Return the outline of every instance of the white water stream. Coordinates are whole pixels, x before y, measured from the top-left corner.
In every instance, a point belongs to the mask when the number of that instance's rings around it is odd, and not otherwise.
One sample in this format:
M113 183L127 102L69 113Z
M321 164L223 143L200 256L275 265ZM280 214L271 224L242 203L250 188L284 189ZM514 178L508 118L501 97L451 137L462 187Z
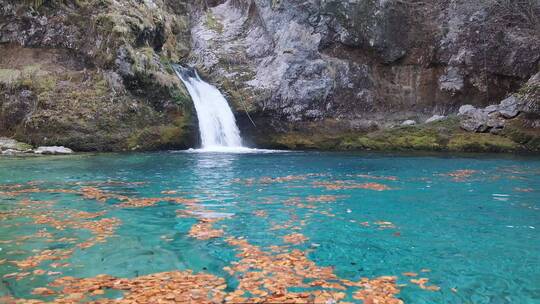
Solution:
M225 98L216 87L203 81L199 76L195 70L191 70L175 65L173 67L177 75L185 85L192 98L197 114L201 143L201 150L221 152L234 152L238 150L244 150L249 149L242 146L242 141L239 130L236 124L235 118Z

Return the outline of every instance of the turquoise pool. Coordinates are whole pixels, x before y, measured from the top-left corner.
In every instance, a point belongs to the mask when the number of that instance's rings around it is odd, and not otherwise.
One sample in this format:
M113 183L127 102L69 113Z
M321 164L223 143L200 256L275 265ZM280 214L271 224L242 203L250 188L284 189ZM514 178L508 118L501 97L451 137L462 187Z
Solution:
M288 301L293 302L369 302L375 299L390 303L540 303L540 158L489 155L475 156L320 153L313 152L237 154L163 152L153 153L83 155L30 158L0 158L0 302L21 299L89 301L115 301L128 296L153 298L149 290L172 280L159 273L174 273L179 276L165 301L220 302ZM182 280L202 288L197 296L183 289ZM148 287L144 292L135 289L142 284Z

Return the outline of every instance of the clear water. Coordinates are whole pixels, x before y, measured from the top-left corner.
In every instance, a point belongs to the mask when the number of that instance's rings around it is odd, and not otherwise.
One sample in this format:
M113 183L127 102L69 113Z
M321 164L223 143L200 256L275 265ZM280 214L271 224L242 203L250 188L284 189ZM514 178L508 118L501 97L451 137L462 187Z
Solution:
M219 151L225 148L242 148L242 141L240 136L240 132L236 124L235 118L230 108L226 99L216 87L202 80L194 70L193 75L186 73L182 73L182 67L178 66L174 66L178 78L183 82L192 98L197 114L200 135L201 139L202 149L213 151Z
M237 259L235 250L224 241L229 236L243 236L252 244L261 246L284 245L282 236L292 233L290 229L272 230L272 226L283 224L291 219L306 222L298 231L310 239L306 243L291 246L303 250L311 248L307 256L319 266L334 266L336 275L348 280L394 274L404 286L398 296L407 303L540 303L540 159L531 157L469 156L464 157L375 154L299 153L254 154L168 153L81 155L62 157L0 158L0 184L7 185L37 182L40 188L75 189L97 181L142 182L146 184L107 184L100 188L135 197L164 197L163 191L177 191L176 196L200 199L208 216L230 216L214 225L223 228L225 236L200 241L187 235L190 228L197 221L195 217L178 217L176 211L186 206L163 201L151 207L119 208L114 200L103 203L71 193L27 193L14 197L0 196L0 212L4 213L17 208L17 203L24 198L57 201L50 208L57 210L108 211L106 217L117 217L123 222L108 241L83 250L76 248L65 268L52 268L47 260L38 268L62 272L61 276L89 277L104 273L121 277L130 277L178 269L191 269L225 277L231 289L236 282L221 269ZM45 225L37 225L23 218L13 217L0 221L0 240L7 241L31 234L45 227L64 236L83 236L88 233L79 229L56 230ZM32 249L68 248L73 245L29 239L15 243L1 243L0 260L21 260L33 254ZM59 275L41 276L30 275L19 280L8 278L1 279L0 294L26 298L41 298L30 294L31 290L55 279ZM350 189L328 189L319 185L344 181L350 184L379 183L392 189L384 191L358 188ZM441 288L437 291L424 290L410 283L404 272L416 272ZM285 202L293 197L306 204L312 196L336 195L336 201L315 204L314 210ZM11 262L0 263L0 277L20 270ZM301 176L306 179L265 180L265 177ZM391 222L395 227L380 230L377 221ZM467 176L448 174L457 170L475 170ZM266 211L267 217L254 216L254 211Z

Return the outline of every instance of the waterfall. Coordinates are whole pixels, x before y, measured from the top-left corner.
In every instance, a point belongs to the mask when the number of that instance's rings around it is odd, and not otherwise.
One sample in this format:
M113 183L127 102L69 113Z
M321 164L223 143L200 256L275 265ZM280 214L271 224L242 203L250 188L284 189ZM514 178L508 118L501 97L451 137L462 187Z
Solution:
M219 151L228 151L236 149L243 149L239 130L236 124L235 118L225 98L216 87L207 83L200 78L195 69L188 69L178 65L173 65L174 70L179 78L185 85L193 101L197 115L202 146L202 150Z

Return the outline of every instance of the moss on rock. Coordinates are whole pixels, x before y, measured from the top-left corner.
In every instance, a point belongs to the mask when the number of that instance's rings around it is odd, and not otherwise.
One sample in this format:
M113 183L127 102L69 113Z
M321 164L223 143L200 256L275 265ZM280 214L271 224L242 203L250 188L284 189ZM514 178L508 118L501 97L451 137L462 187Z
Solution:
M452 151L467 152L513 152L522 149L519 144L506 137L485 133L462 133L453 135L448 144L448 150Z
M212 12L210 10L206 13L206 17L205 22L206 27L219 33L222 33L223 31L223 26Z
M332 133L328 132L315 132L315 130L329 130L324 126L315 127L310 126L309 131L293 131L270 136L263 145L271 147L294 149L350 150L406 151L441 151L464 152L498 152L537 151L540 138L537 131L526 130L522 127L514 127L513 133L508 132L502 135L497 135L486 133L470 133L459 129L459 121L455 116L451 118L433 123L404 127L397 127L372 131Z
M144 99L133 95L121 87L108 72L95 69L78 69L72 66L47 63L45 59L48 50L32 50L43 54L42 65L28 64L11 69L0 69L0 94L7 97L0 101L0 135L13 136L19 140L37 145L63 145L78 151L112 151L127 150L136 146L141 150L149 150L165 148L184 148L194 143L193 134L196 130L192 126L191 104L180 87L171 82L169 86L161 86L165 99L170 93L166 90L175 91L176 97L160 109ZM114 88L119 85L119 89Z
M193 143L193 125L187 114L183 116L179 116L171 123L162 125L146 127L135 132L133 132L127 141L127 148L130 150L155 150L162 149L185 148L189 147L189 143Z

